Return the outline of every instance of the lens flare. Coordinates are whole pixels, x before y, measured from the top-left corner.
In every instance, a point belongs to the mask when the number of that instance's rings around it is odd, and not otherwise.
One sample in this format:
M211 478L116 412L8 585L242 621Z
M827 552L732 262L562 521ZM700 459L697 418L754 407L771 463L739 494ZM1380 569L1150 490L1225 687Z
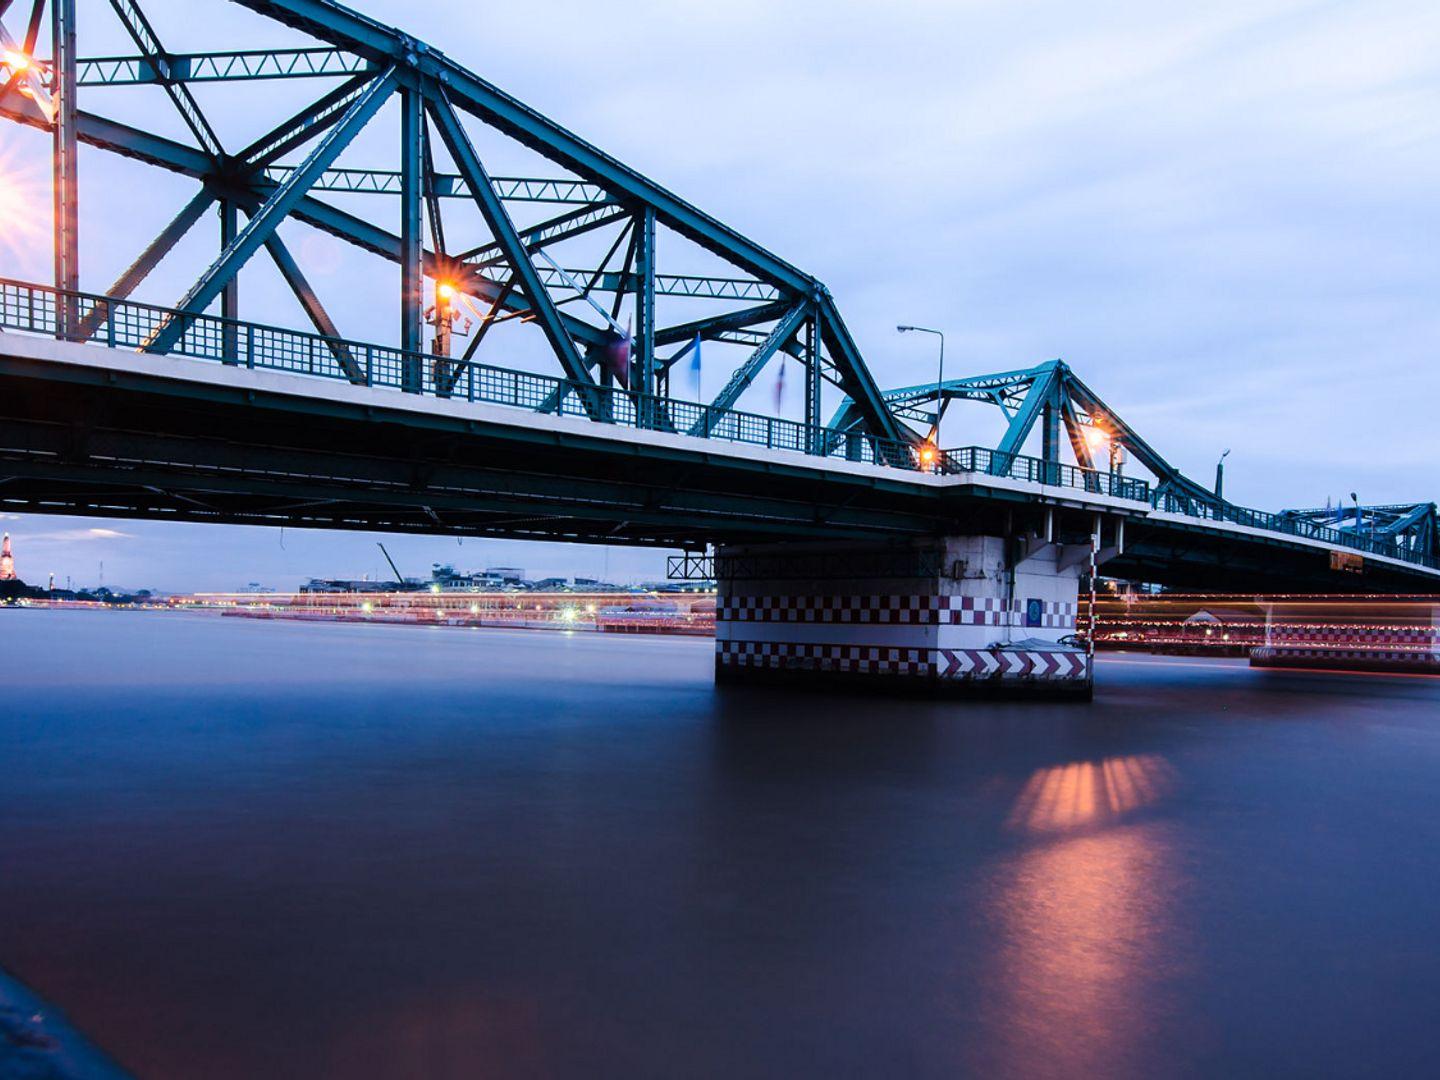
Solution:
M47 182L33 163L22 160L12 148L0 145L0 249L15 276L41 277L51 256L49 240L50 220L50 202Z

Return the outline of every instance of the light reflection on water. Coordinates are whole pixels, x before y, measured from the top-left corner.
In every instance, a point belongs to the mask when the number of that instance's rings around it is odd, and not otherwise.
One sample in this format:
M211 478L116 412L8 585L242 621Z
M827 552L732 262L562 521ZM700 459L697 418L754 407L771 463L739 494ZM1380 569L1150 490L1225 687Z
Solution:
M990 1075L1107 1075L1142 1068L1164 1005L1156 970L1188 953L1190 944L1176 915L1180 889L1162 828L1151 826L1110 828L1042 843L1015 859L997 879L991 892L1001 928L995 954L982 980L993 997L989 1009L1009 1022L996 1024L997 1037L979 1056L980 1071Z
M1038 769L1025 784L1007 821L1009 827L1035 832L1053 832L1110 822L1140 808L1153 806L1174 786L1176 771L1160 754L1146 753L1104 758L1098 762L1080 761Z

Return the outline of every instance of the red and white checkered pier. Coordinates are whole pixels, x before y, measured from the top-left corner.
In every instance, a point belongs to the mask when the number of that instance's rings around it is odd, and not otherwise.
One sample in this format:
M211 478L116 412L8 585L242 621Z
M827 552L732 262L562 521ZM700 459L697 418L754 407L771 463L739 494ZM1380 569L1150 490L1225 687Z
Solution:
M1084 700L1092 693L1092 664L1088 650L1074 639L1080 576L1089 569L1088 552L1051 544L1034 551L999 537L952 537L925 543L895 546L792 545L722 549L717 553L716 674L721 680L871 682L903 689L959 695L1001 692Z

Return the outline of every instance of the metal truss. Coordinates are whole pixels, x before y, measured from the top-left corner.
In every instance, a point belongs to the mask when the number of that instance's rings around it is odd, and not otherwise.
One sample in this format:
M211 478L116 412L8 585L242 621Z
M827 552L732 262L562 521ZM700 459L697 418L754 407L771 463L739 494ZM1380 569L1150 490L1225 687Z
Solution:
M608 419L585 386L611 386L619 375L654 426L670 427L674 411L651 400L668 394L673 355L662 359L657 350L716 340L751 349L705 416L724 414L777 351L793 356L805 371L805 424L818 430L821 388L836 385L852 402L851 427L900 446L908 433L886 403L824 284L528 107L420 41L329 0L207 0L237 4L310 37L315 44L299 48L170 52L136 0L110 0L109 7L137 48L136 55L78 58L75 0L30 0L29 32L22 44L5 33L5 48L27 58L27 74L0 70L0 115L53 133L56 183L56 288L62 298L79 292L76 147L82 142L196 180L199 190L105 294L118 301L131 296L187 232L213 208L220 216L221 251L143 344L157 354L174 349L194 319L218 303L225 320L239 321L241 269L261 250L274 262L319 334L335 341L335 360L357 382L363 375L341 347L339 329L277 229L286 220L300 221L400 266L398 342L405 356L431 352L442 372L448 362L449 331L429 337L442 302L454 293L484 306L464 359L470 359L493 325L516 318L541 330L565 379L579 388L592 419ZM319 78L338 84L314 101L297 100L294 113L244 148L229 149L189 90L190 84ZM183 142L76 107L77 89L157 84L164 89L191 137ZM545 158L567 176L491 177L467 125L482 124ZM360 167L341 158L383 107L399 99L401 128L390 167ZM698 274L660 264L672 234L732 266L734 274ZM613 243L597 265L562 263L546 249L596 230L610 230ZM491 239L461 254L447 248L445 214L478 213ZM330 194L391 196L399 202L399 227L324 199ZM668 324L663 317L669 298L748 306ZM85 341L105 321L104 305L56 322L61 336ZM575 208L543 222L517 217L528 203ZM48 6L52 56L37 56L39 25ZM628 367L608 363L617 339L624 340ZM437 171L434 151L442 146L454 171ZM419 393L423 381L416 370L402 388ZM0 3L0 21L20 5Z
M1322 525L1357 536L1392 542L1409 551L1422 556L1440 557L1440 516L1435 502L1414 504L1368 505L1347 506L1342 503L1333 507L1284 510L1281 517Z
M575 180L504 177L491 177L491 183L505 201L582 205L610 201L604 190L597 185ZM324 171L311 190L359 194L401 195L401 174L397 171L351 168L335 168ZM470 199L472 195L463 177L453 174L432 173L430 180L433 192L439 198ZM285 180L295 166L273 165L261 170L261 181L277 185Z
M377 70L371 62L338 49L328 48L301 49L168 55L159 63L147 56L81 58L77 65L77 85L84 87L166 83L181 83L345 76Z
M1075 374L1064 361L1056 359L1028 368L899 388L882 394L887 405L897 417L932 426L930 438L936 437L933 427L955 401L977 401L1000 408L1007 420L1006 432L984 464L985 470L1004 475L1038 426L1041 434L1040 460L1062 469L1062 447L1068 443L1076 465L1096 475L1121 473L1128 455L1156 478L1151 501L1157 507L1206 516L1223 515L1234 508L1211 491L1188 478L1168 462ZM852 403L844 404L827 426L837 434L853 428L859 420Z

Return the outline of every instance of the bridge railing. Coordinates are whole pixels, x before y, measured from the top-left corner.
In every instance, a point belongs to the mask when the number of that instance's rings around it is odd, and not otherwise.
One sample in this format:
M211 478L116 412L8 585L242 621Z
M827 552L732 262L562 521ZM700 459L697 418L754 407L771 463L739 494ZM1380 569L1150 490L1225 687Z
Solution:
M394 347L200 314L185 314L169 308L86 293L63 293L44 285L0 278L0 328L139 352L175 319L184 320L184 330L165 355L252 369L282 371L369 387L398 389L434 398L511 406L532 411L597 420L619 426L648 429L915 470L925 468L908 444L858 432L842 432L802 422L662 397L651 397L623 389L427 354L409 353Z
M1255 510L1226 503L1210 503L1166 492L1154 499L1156 509L1206 520L1225 522L1267 531L1316 540L1333 546L1386 557L1414 564L1440 569L1440 560L1426 553L1414 550L1397 541L1366 536L1320 524L1295 515Z
M1141 502L1150 502L1152 486L1145 480L1012 453L1004 453L986 448L973 446L944 451L944 471L948 473L975 472L1073 489Z

